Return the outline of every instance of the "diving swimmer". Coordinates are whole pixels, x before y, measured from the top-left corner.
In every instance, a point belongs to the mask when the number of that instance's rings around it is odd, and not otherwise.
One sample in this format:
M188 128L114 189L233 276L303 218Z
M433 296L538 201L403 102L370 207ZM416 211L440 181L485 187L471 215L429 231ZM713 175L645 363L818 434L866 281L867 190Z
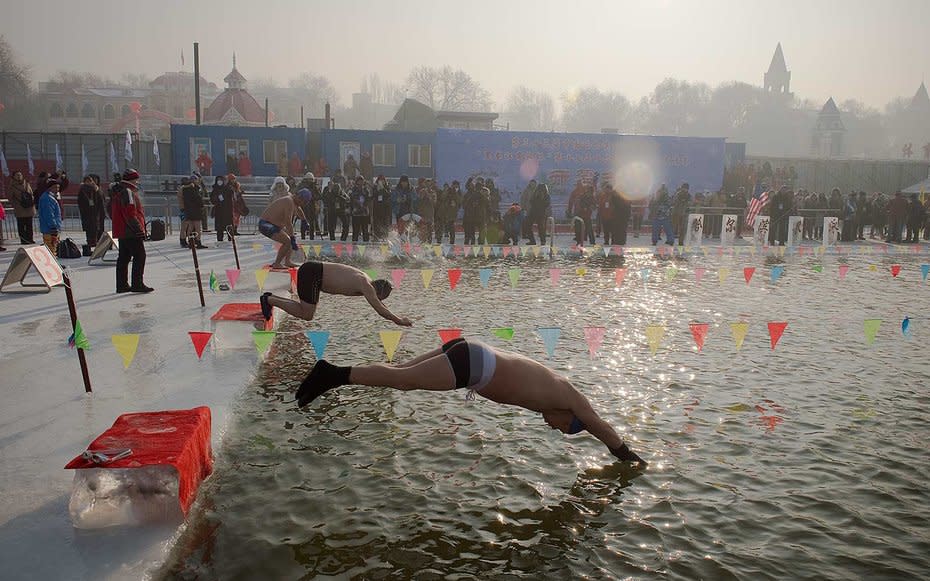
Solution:
M393 285L387 280L371 280L366 273L354 267L337 263L309 261L302 264L297 271L297 289L298 301L279 297L269 292L260 295L260 302L263 315L266 320L271 318L273 307L277 307L294 316L306 320L313 320L321 292L346 296L363 296L377 313L384 318L402 326L412 326L412 321L406 317L399 317L391 312L382 302L388 297L393 289Z
M349 384L389 387L404 391L418 389L440 391L467 388L470 396L474 393L498 403L518 406L540 413L550 427L567 434L575 434L585 430L604 443L613 455L622 461L634 462L645 468L646 462L629 448L613 428L600 418L587 399L565 378L539 363L521 355L496 349L476 340L458 338L447 342L442 346L401 364L391 365L379 363L355 366L336 366L324 360L318 360L297 391L298 406L303 407L330 389Z

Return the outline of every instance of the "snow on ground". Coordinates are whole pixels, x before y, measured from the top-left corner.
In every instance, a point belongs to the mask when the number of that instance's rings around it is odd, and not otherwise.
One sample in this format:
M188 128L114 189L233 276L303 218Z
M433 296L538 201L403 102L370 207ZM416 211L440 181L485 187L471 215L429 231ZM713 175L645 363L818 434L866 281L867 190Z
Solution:
M235 339L238 348L222 348L211 343L198 361L187 331L213 331L210 315L227 302L257 302L258 292L253 271L272 260L270 251L250 249L255 237L240 238L242 275L234 291L211 293L206 284L211 268L223 282L226 269L236 267L230 243L219 248L207 233L204 239L211 249L199 251L207 307L200 308L190 251L180 248L176 238L147 244L146 282L157 290L149 294L115 294L114 264L88 266L86 258L61 261L73 269L73 286L79 318L93 349L86 352L94 394L85 394L77 354L66 343L72 331L63 286L46 293L0 294L0 503L0 560L3 579L138 579L163 559L177 526L126 528L103 531L77 531L71 527L68 506L73 473L62 468L122 413L210 406L213 419L213 445L216 452L237 395L251 382L258 359L247 324L231 323L224 336ZM123 333L137 333L141 336L136 358L126 370L109 337ZM280 292L290 286L287 274L270 274L265 289ZM8 243L9 252L0 254L0 273L5 273L18 245ZM77 241L84 239L80 233L69 233Z

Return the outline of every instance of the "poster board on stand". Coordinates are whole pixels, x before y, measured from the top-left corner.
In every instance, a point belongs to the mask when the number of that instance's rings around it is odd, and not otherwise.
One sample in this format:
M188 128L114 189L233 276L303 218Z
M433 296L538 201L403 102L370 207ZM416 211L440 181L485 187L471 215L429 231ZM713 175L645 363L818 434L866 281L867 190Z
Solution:
M105 256L108 251L112 249L118 252L119 248L118 241L112 237L111 231L107 231L102 234L95 247L88 261L89 266L96 259L100 259L101 262L110 263L117 262L113 259L106 259Z
M18 249L0 285L0 292L50 292L52 287L63 284L64 280L62 269L47 247L43 245ZM31 268L34 268L42 282L41 284L23 282ZM18 288L6 288L16 283L20 284Z

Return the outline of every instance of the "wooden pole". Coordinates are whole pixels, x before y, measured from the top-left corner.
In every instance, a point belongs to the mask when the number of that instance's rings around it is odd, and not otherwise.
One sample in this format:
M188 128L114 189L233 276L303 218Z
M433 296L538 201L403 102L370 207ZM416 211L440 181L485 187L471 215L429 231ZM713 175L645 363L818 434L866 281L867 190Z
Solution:
M200 90L200 78L199 55L199 42L193 43L194 73L194 88L195 110L195 125L201 125L201 113Z
M205 300L202 286L202 282L198 259L196 251L196 246L198 238L194 236L189 236L187 239L188 245L191 249L195 270L201 306L205 308Z
M237 269L241 270L240 263L238 255L236 238L234 226L227 226L226 228L230 238L234 252L236 264Z
M76 307L73 296L70 279L67 273L63 273L63 280L73 331L77 324L77 320ZM86 393L91 393L92 391L88 368L84 351L81 347L77 347L77 352L82 373L85 390Z

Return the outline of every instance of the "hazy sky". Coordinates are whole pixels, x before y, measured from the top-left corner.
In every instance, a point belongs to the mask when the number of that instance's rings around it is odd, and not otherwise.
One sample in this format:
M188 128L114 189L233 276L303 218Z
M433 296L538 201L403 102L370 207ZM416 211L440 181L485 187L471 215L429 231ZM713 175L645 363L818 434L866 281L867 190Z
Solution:
M152 77L169 70L181 70L180 54L183 48L187 70L192 70L192 41L200 42L202 75L219 85L230 68L232 51L245 78L272 77L281 84L305 70L329 77L346 105L367 72L378 72L383 79L402 82L413 65L450 65L464 69L488 89L500 108L512 86L522 84L558 95L567 90L592 85L639 99L667 77L717 84L731 79L760 85L777 42L782 42L795 94L815 100L856 98L880 108L896 96L912 97L922 79L930 78L930 0L701 0L562 0L462 0L258 0L7 0L0 30L40 81L58 70L91 71L118 79L124 71L143 72Z

